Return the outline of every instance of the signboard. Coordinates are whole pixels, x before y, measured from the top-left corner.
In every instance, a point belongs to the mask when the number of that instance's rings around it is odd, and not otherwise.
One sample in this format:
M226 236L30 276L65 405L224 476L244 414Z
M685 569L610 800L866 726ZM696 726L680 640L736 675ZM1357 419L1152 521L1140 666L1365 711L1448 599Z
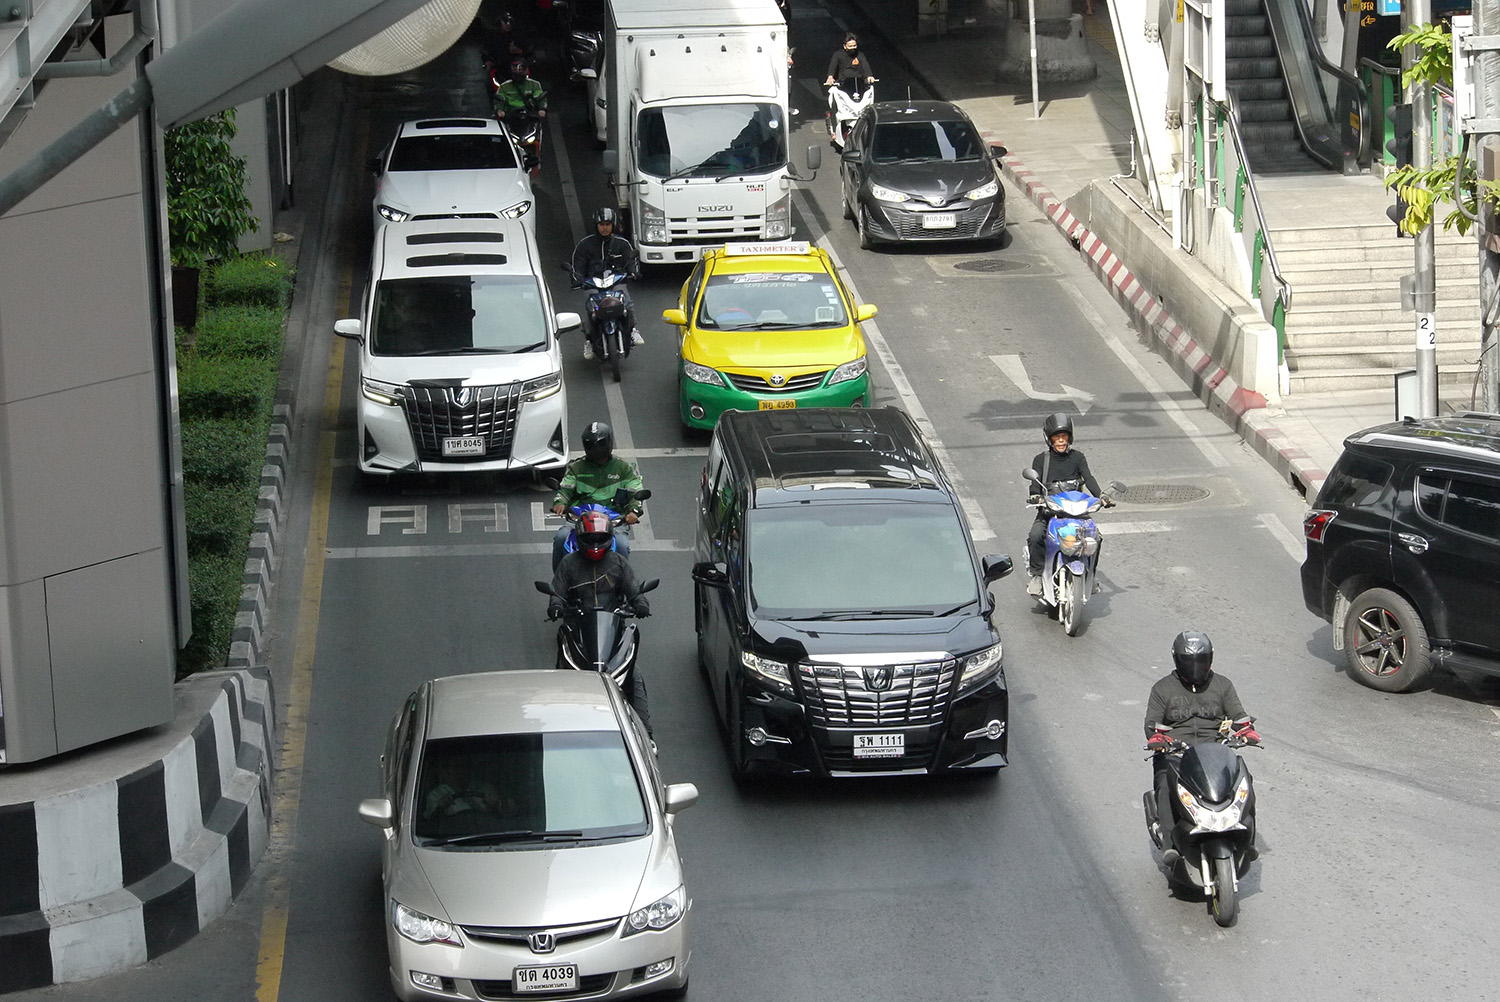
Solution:
M1375 0L1376 13L1380 16L1398 16L1401 12L1401 4L1400 0Z

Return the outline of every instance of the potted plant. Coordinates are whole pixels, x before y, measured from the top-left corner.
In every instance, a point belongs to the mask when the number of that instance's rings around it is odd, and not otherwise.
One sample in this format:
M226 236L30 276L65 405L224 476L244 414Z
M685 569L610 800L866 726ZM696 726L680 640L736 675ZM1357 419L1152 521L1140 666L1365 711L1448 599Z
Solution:
M192 329L196 324L199 270L207 261L236 255L240 237L259 228L245 192L246 160L233 154L230 142L236 132L233 108L200 120L165 131L165 151L168 227L172 269L173 306L176 325Z

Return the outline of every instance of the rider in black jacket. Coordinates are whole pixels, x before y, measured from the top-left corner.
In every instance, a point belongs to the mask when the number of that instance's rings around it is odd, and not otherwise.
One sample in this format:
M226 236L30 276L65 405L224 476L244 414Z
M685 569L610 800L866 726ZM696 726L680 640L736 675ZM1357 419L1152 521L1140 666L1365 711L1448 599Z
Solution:
M1035 457L1032 466L1040 476L1040 482L1030 481L1030 499L1039 500L1051 484L1061 481L1079 481L1091 494L1099 498L1101 491L1090 470L1084 453L1071 447L1074 435L1072 419L1065 414L1053 413L1044 420L1043 431L1049 448ZM1051 516L1044 508L1038 508L1036 518L1028 534L1028 595L1039 596L1042 592L1041 574L1045 557L1045 539L1047 526ZM1112 503L1105 499L1106 507Z
M571 261L571 269L575 285L581 285L584 279L602 276L606 269L633 279L639 278L639 260L631 241L614 233L616 214L614 208L602 207L593 214L595 233L584 237L575 247ZM633 344L638 345L644 344L644 339L636 327L633 306L625 287L618 287L626 302L625 321L631 332ZM598 347L585 338L584 358L591 358Z
M845 37L842 47L834 52L829 63L825 86L838 86L852 93L858 89L861 82L872 84L876 81L867 57L859 47L855 34L848 32Z

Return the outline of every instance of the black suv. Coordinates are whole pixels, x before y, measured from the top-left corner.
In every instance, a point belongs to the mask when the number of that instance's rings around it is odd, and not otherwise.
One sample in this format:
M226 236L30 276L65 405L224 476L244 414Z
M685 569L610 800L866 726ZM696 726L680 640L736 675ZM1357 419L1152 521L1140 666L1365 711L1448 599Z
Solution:
M1304 522L1308 556L1300 569L1306 606L1334 624L1334 646L1345 651L1350 673L1362 683L1384 691L1404 691L1420 685L1436 663L1500 674L1500 447L1500 414L1461 413L1440 418L1406 421L1370 428L1351 436Z
M827 409L726 412L717 424L702 483L694 574L698 657L728 735L731 767L737 780L752 772L832 775L926 773L952 769L995 770L1006 765L1008 698L988 584L1012 571L1009 556L977 558L958 496L910 417L897 409Z

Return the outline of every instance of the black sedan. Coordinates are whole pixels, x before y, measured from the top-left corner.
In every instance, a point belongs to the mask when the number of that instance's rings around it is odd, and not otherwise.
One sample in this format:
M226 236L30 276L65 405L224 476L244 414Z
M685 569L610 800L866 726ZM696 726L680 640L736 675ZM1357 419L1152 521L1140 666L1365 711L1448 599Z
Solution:
M1005 197L996 161L1007 153L1004 147L986 145L972 121L954 104L936 101L878 102L866 110L855 125L841 163L842 196L845 218L855 220L864 249L883 241L976 239L999 241L1006 228Z

